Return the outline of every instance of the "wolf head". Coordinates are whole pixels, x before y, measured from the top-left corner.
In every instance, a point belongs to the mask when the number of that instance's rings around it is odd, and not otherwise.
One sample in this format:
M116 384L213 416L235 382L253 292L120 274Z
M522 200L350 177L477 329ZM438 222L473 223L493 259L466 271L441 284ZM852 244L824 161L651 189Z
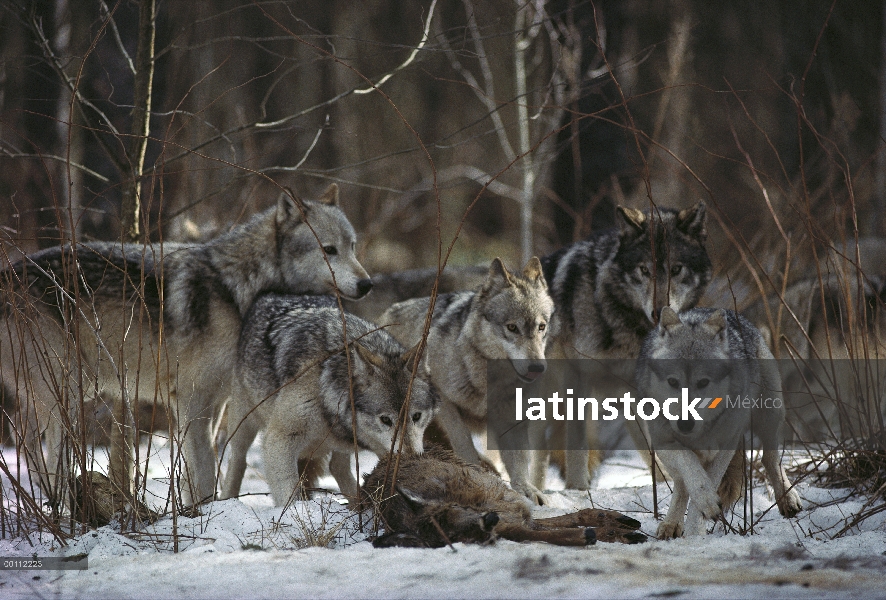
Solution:
M415 348L399 355L375 351L359 341L355 341L352 356L354 393L356 412L358 445L383 457L390 451L394 432L398 429L398 446L400 437L405 435L404 450L418 454L422 454L424 431L433 418L439 403L437 393L430 384L417 376L412 383L411 396L405 429L396 425L403 418L401 414L412 377L415 355ZM340 417L349 428L351 424L350 403L345 393L344 407L340 405Z
M289 294L334 294L336 286L344 298L353 299L363 298L372 288L372 281L355 256L356 234L351 224L338 206L339 191L337 184L331 184L317 201L300 200L290 193L284 193L279 198L275 216L278 256Z
M545 345L548 328L554 309L539 259L534 256L525 266L521 275L516 275L508 271L499 258L493 259L486 280L478 292L477 305L481 313L477 330L473 332L475 344L486 359L508 359L519 376L524 380L531 381L543 373L546 367L545 358Z
M619 235L618 247L607 269L601 271L598 289L614 297L619 303L643 314L651 327L654 321L654 316L665 305L679 312L696 305L711 278L711 262L704 247L706 211L705 204L701 201L693 207L683 210L663 209L647 212L622 207L618 207Z
M730 344L730 336L735 337L739 332L731 331L729 313L723 309L706 309L698 308L679 315L666 306L662 310L659 324L649 335L644 343L641 359L645 364L645 374L639 377L637 383L643 394L662 401L670 397L681 397L683 388L687 388L689 399L723 397L741 390L747 390L752 368L747 358L736 352L734 343ZM711 420L682 419L669 421L671 429L682 440L698 439L710 430Z

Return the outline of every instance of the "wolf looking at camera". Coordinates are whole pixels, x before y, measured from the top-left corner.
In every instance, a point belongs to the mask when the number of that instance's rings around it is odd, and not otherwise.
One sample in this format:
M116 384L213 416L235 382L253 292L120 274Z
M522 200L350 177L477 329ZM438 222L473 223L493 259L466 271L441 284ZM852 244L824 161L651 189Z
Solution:
M723 508L723 500L718 495L718 489L730 463L741 447L741 440L751 426L763 445L762 462L780 512L785 517L795 516L801 509L800 497L792 487L780 462L779 447L785 414L783 402L762 403L755 405L723 406L709 410L703 407L703 421L677 411L677 419L672 420L664 415L644 423L658 458L673 479L673 493L667 514L657 530L657 538L666 539L682 536L687 502L691 499L685 530L690 535L704 533L704 519L717 519ZM778 367L758 330L741 315L726 309L697 308L678 314L665 306L658 325L645 339L637 362L636 381L639 397L655 398L659 400L680 395L681 390L688 390L688 397L723 397L738 392L750 398L771 397L783 393ZM740 475L740 470L728 469L729 477ZM731 482L728 489L740 489L740 482Z
M423 364L430 379L440 392L442 403L437 422L445 432L455 452L461 459L474 464L485 462L474 446L470 433L485 430L487 411L487 360L508 359L518 377L526 381L533 380L545 370L545 343L553 308L538 258L532 257L520 275L509 272L499 258L493 259L485 281L478 290L440 295L436 301ZM379 319L398 340L410 347L420 340L431 298L421 298L395 304ZM502 458L513 488L535 501L542 501L541 492L528 482L529 454L525 451L502 451Z
M695 307L711 279L711 262L704 246L706 236L706 205L700 201L695 206L682 210L661 207L648 212L618 206L617 213L618 226L562 249L542 260L544 272L556 309L552 323L547 353L548 358L634 359L638 356L643 339L655 325L655 316L664 305L680 312ZM570 428L566 454L565 475L566 488L588 489L592 474L588 465L588 451L579 449L588 441L574 438L588 435L595 446L596 431L592 428L586 433L583 428L580 432ZM543 487L547 463L547 452L539 452L534 467L533 484ZM641 452L647 445L638 432L630 431ZM604 389L595 392L605 397Z
M303 497L303 486L297 465L299 460L322 459L331 454L329 469L345 496L356 497L358 484L352 473L350 459L355 445L384 457L390 450L396 429L406 452L423 453L423 432L432 419L439 403L435 390L421 378L412 379L413 351L407 352L390 334L370 323L310 297L271 295L258 298L245 318L239 341L232 396L228 406L230 460L223 487L223 498L237 497L245 469L247 452L259 431L264 429L263 450L265 476L276 506ZM411 394L405 428L399 425L410 384ZM344 352L343 319L347 330L348 356Z
M242 319L258 294L272 290L303 294L329 294L338 289L344 297L359 298L368 293L373 284L354 254L356 234L338 204L338 187L332 184L317 201L302 201L288 193L281 195L276 205L207 243L154 245L95 242L47 249L28 256L0 272L3 327L0 336L0 378L21 399L29 470L53 503L57 502L66 480L65 427L75 422L75 401L92 390L114 400L114 415L121 420L127 399L134 408L138 400L168 405L178 427L175 438L181 442L184 460L181 489L186 506L212 498L215 492L215 459L210 437L212 418L227 397ZM132 476L122 441L111 445L111 479L124 497L132 492ZM43 457L39 436L45 431L48 459Z

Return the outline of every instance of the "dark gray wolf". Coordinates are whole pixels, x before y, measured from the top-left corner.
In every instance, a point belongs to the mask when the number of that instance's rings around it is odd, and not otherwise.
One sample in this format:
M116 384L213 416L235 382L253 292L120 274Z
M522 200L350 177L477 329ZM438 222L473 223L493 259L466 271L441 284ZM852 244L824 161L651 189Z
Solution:
M722 504L718 489L753 418L754 432L763 442L763 465L774 492L776 503L782 516L792 517L801 510L800 497L792 487L780 462L779 446L785 413L783 402L769 406L722 408L712 417L699 421L677 411L678 420L670 420L663 415L645 423L657 456L673 479L673 494L666 517L658 527L657 538L666 539L682 536L687 502L691 499L685 531L691 535L704 534L704 519L715 519L721 514ZM645 339L637 363L636 380L639 397L649 397L661 400L678 395L683 388L688 389L689 397L734 395L739 389L752 398L778 395L782 389L778 367L758 330L744 317L725 309L695 308L679 315L666 306L662 311L659 324ZM730 473L740 475L740 470L731 469Z
M488 270L486 280L478 290L440 295L436 302L423 363L425 371L441 395L442 403L437 420L459 458L475 464L488 461L477 452L471 437L471 432L485 430L487 411L487 360L509 359L517 375L525 380L532 380L545 370L545 344L553 308L538 258L532 257L520 275L509 272L500 259L494 259ZM420 341L431 298L419 298L395 304L380 319L381 325L390 325L389 330L403 345L412 346ZM533 500L542 501L541 493L527 481L529 456L526 451L502 451L502 457L513 487Z
M341 312L336 308L310 297L268 295L258 298L245 318L238 346L234 388L228 407L230 460L223 487L223 499L237 496L246 465L246 453L259 431L264 429L263 450L265 475L276 506L304 496L297 465L300 459L322 459L331 454L329 468L344 495L356 497L358 485L352 474L350 459L355 445L384 457L390 450L396 430L407 452L422 453L424 430L432 420L438 404L436 392L422 378L412 378L413 357L383 329L350 314ZM404 422L401 412L411 386L409 413ZM346 325L349 352L345 355L343 320ZM356 412L351 411L351 389Z
M340 293L346 298L359 298L370 292L372 282L354 255L356 233L338 206L338 188L333 183L317 201L301 201L284 193L276 205L207 243L146 246L108 242L87 243L49 249L27 256L2 272L4 328L0 334L0 372L4 384L16 393L24 408L23 433L28 445L28 467L51 499L64 483L66 445L62 430L74 422L73 415L81 389L87 400L101 396L113 399L118 422L127 406L135 407L138 400L168 405L174 418L184 457L182 489L186 505L214 497L215 489L214 453L210 438L212 415L227 398L242 318L258 295L270 291L306 294ZM111 444L111 479L125 495L132 490L123 444ZM44 461L39 438L44 431L49 457Z
M542 260L544 272L556 308L547 351L548 358L633 359L637 357L643 340L655 324L655 317L664 305L680 311L695 307L711 279L712 266L704 245L706 238L706 207L702 201L693 207L682 210L664 208L648 211L617 207L618 227L598 233L585 240L564 248ZM570 440L565 457L565 482L569 489L588 489L591 478L587 451L573 449L581 447L582 441ZM542 488L548 453L540 452L534 468L533 483ZM641 450L646 445L637 432L631 432ZM592 438L596 435L592 425L587 434Z
M454 542L490 544L497 537L515 541L540 541L558 545L579 546L593 544L598 540L607 542L642 543L647 537L636 531L640 525L638 521L614 511L598 509L587 509L557 517L533 519L525 497L506 486L500 478L479 466L463 461L447 450L432 446L422 456L407 456L400 459L396 482L392 494L391 485L394 470L387 458L383 459L364 481L364 508L377 509L383 518L386 532L373 542L376 547L406 546L438 548Z

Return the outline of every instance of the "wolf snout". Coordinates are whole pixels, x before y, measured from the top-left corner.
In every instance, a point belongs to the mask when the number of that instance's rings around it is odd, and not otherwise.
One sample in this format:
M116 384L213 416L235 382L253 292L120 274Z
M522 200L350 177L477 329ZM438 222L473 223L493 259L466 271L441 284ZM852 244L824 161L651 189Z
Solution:
M367 278L358 281L356 285L357 289L357 296L361 298L366 295L371 291L373 287L373 283L371 279Z
M523 381L528 383L534 381L542 375L546 370L546 362L543 358L539 359L528 358L515 359L511 358L511 364L518 377Z
M681 420L677 422L677 427L680 433L687 434L691 433L694 429L695 423L693 420Z

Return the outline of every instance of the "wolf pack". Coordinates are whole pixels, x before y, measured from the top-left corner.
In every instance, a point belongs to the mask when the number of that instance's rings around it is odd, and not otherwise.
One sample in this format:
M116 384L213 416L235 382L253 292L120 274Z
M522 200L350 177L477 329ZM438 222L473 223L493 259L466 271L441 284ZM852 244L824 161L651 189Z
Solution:
M113 406L109 475L122 497L133 494L134 468L124 439L137 405L147 403L170 414L170 433L180 446L180 504L186 507L239 496L249 448L261 432L264 475L276 506L307 497L319 474L332 474L342 494L361 508L371 499L386 524L375 545L439 546L458 541L485 543L496 537L578 546L601 541L641 542L640 522L614 511L587 510L549 519L532 519L529 506L544 503L549 451L502 450L503 471L474 443L487 427L486 361L508 360L520 380L533 381L545 372L548 359L637 359L636 384L647 391L674 385L673 375L656 369L656 359L731 359L751 370L755 385L780 391L782 376L770 360L780 343L807 358L831 344L853 349L838 337L839 297L830 313L811 306L839 296L824 283L798 283L776 298L764 298L743 315L724 307L697 307L712 278L712 263L706 249L706 206L702 201L689 208L617 209L617 225L512 271L497 257L487 267L403 272L371 278L355 257L356 232L340 208L338 187L333 184L315 201L284 192L274 206L205 243L143 245L107 242L69 244L26 255L2 270L0 361L3 387L18 400L12 426L24 443L26 467L49 501L64 504L77 444L70 441L84 403L106 402ZM669 508L655 535L662 540L701 533L740 497L743 483L743 437L757 409L750 408L712 424L654 419L632 433L638 448L673 488ZM785 473L779 448L785 432L784 407L758 418L756 435L764 439L762 462L779 512L788 519L801 511L800 497ZM572 448L561 459L566 488L588 490L597 465L590 451ZM381 459L361 486L353 474L352 459L362 449ZM882 303L884 288L873 276L849 287ZM721 441L716 451L695 444L701 435L715 435ZM774 328L771 316L786 305L787 325ZM708 380L689 372L685 385L697 389ZM380 301L358 302L372 292Z

